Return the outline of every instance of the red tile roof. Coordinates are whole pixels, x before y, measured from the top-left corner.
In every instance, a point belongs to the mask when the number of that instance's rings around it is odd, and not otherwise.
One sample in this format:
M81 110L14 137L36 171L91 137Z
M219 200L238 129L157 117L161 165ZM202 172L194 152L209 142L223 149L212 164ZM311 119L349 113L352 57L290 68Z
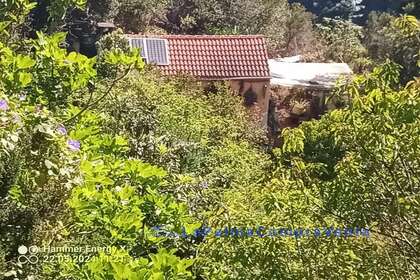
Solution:
M169 75L184 74L191 75L199 79L210 80L249 79L270 79L266 46L264 37L260 35L168 35L155 36L134 35L128 35L132 38L160 38L168 40L169 54L169 65L159 65L164 74Z

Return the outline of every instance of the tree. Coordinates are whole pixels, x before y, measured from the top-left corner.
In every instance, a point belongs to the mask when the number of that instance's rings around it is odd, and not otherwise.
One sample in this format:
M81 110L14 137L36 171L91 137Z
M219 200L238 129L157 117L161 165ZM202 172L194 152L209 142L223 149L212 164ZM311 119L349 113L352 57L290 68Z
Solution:
M223 193L220 206L209 213L208 224L215 228L226 228L231 236L210 234L200 246L197 268L206 279L340 279L347 277L358 279L367 278L415 278L419 276L419 242L418 225L420 200L418 196L420 177L419 138L420 90L418 82L414 81L399 90L398 65L391 63L377 68L370 74L355 77L354 82L340 89L337 94L345 95L349 103L347 107L329 112L319 120L304 122L299 128L283 130L283 146L273 151L276 158L274 175L252 185L238 186ZM357 229L369 227L369 238L346 236L342 228ZM247 233L234 237L238 229L253 228L251 236ZM311 235L306 238L299 234L300 229L310 229ZM286 230L274 236L271 230ZM328 238L327 228L333 227ZM321 229L316 237L316 228Z
M99 107L109 96L114 87L133 70L141 70L144 64L137 49L126 52L120 49L112 49L105 53L103 59L108 65L117 64L113 77L98 77L94 65L95 59L60 48L65 36L62 32L48 36L38 31L36 40L17 40L9 35L15 34L13 29L22 25L28 13L34 6L22 0L16 7L16 2L6 2L5 11L25 9L25 14L6 15L9 22L0 22L2 35L0 43L0 181L0 272L1 278L88 279L92 277L133 279L142 275L146 278L156 278L164 274L173 279L192 279L190 268L192 261L175 256L175 251L158 248L162 242L150 234L150 228L157 224L167 225L179 229L184 226L189 234L197 226L189 215L186 205L176 201L171 194L161 192L160 188L164 183L165 171L127 155L127 139L117 131L108 131L104 120L109 120L109 115L100 112ZM50 251L34 250L29 252L21 245L50 246L55 247L70 246L82 248L89 239L91 246L105 246L113 250L110 254L81 250L78 261L70 257L51 256ZM20 260L24 254L30 254L38 260L30 264ZM58 258L52 262L44 260L49 256ZM139 248L136 244L140 240L145 243Z
M362 0L339 0L317 1L307 1L292 1L294 2L298 2L302 4L310 11L317 15L321 18L327 17L332 18L338 17L342 19L348 20L359 16L359 14L363 7Z
M177 0L171 1L167 8L165 17L160 20L157 24L162 29L167 31L170 34L196 34L203 33L204 31L203 21L201 19L203 15L197 12L198 10L197 1L189 0Z
M355 224L368 224L373 232L378 234L378 242L383 249L395 252L392 263L404 262L408 265L405 273L394 268L394 275L410 274L417 276L419 272L418 229L414 221L418 220L419 199L416 194L418 190L414 186L418 185L420 173L418 156L420 152L417 144L419 106L419 84L414 82L399 90L399 66L393 63L389 63L375 69L371 75L356 78L355 82L341 92L350 94L350 105L348 109L334 111L327 115L319 122L309 123L291 133L300 140L300 145L296 145L296 140L286 141L283 149L300 149L302 162L294 164L304 177L297 175L308 186L312 185L319 190L319 199L316 203L322 209L346 223ZM331 132L323 131L318 125L325 126ZM334 128L329 125L334 123L338 127ZM289 157L293 163L297 158Z
M362 43L363 35L363 31L361 27L354 24L350 21L347 21L335 19L324 19L324 21L317 26L320 36L325 43L326 48L325 57L326 60L343 63L348 63L355 71L360 72L362 67L366 64L365 58L367 52Z
M166 32L172 34L265 34L268 39L270 55L281 56L293 55L297 53L315 57L319 47L317 46L315 51L310 50L317 42L312 25L312 15L304 10L301 5L289 5L286 0L278 1L248 0L220 1L212 0L208 1L186 0L169 1L165 0L156 2L150 1L128 1L118 2L110 0L103 2L90 1L91 13L102 19L111 19L123 28L125 32L158 33Z
M403 6L403 10L407 13L413 15L418 18L420 18L420 3L417 1L408 1L408 3L407 3Z
M358 1L350 0L316 1L300 0L293 0L290 2L297 2L302 4L307 9L318 16L320 20L325 17L335 18L336 17L347 20L350 19L354 22L361 25L365 25L369 14L372 12L385 12L395 14L402 12L405 5L408 10L412 10L414 11L417 4L413 2L407 4L408 1L404 0L356 0Z
M271 13L271 17L267 23L262 29L262 33L266 35L268 46L270 56L275 57L298 55L302 55L307 60L319 59L321 54L320 50L322 47L316 37L316 33L313 28L312 15L304 10L304 9L301 5L295 4L290 5L286 4L282 6L277 4L270 8Z
M139 33L147 31L148 28L152 26L156 26L156 24L165 14L166 8L168 4L168 0L160 0L156 1L150 0L145 1L143 0L126 0L122 1L118 1L118 12L117 12L114 20L117 25L123 26L126 32L130 32Z
M374 60L380 63L389 59L403 66L401 78L403 84L414 77L418 76L419 70L418 62L420 58L420 26L418 20L412 16L408 16L394 17L388 14L380 14L372 13L369 17L366 33L366 37L365 44L370 56Z

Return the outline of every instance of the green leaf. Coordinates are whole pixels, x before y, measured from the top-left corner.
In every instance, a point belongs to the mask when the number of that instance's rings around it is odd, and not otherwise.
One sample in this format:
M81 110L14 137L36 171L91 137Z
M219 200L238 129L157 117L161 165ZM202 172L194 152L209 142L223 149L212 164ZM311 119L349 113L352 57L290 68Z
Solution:
M22 73L19 73L19 80L20 84L24 87L31 83L32 81L32 74L24 72L20 72Z
M23 193L21 187L15 185L10 188L8 193L12 200L17 201L21 201L19 200L23 197Z
M29 57L27 56L18 55L16 59L16 65L18 69L26 69L34 66L35 65L35 61Z

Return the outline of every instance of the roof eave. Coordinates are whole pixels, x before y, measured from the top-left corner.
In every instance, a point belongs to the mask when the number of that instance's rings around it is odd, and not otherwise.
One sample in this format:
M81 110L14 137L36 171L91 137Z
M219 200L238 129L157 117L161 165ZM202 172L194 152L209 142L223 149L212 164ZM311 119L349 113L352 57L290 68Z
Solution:
M225 81L236 80L266 80L268 81L272 78L268 76L266 77L194 77L197 79L202 80L206 80L210 81L215 80Z
M279 87L293 89L293 88L302 89L308 89L321 90L325 90L329 91L334 89L335 87L336 86L320 85L315 85L303 84L297 85L284 84L270 83L270 84L272 88Z

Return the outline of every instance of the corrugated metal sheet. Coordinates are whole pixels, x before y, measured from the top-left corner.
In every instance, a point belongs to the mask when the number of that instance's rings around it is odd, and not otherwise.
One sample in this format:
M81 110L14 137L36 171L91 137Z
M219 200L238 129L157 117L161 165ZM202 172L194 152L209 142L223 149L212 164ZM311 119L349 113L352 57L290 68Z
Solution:
M348 65L344 63L292 63L277 61L279 60L269 59L269 65L271 76L271 85L289 87L305 87L329 89L334 87L337 81L340 77L352 75L352 71Z

